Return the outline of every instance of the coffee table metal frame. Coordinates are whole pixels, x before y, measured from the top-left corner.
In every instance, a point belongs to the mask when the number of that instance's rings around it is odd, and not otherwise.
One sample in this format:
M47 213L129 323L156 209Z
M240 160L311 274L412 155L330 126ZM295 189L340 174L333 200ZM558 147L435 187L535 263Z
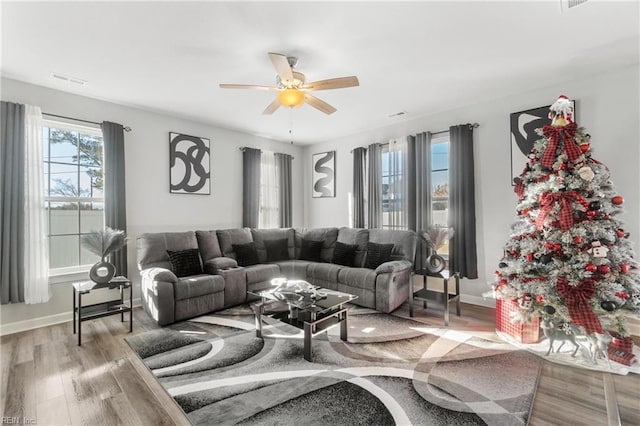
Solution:
M344 307L345 304L358 298L357 296L328 289L318 288L318 292L325 293L328 297L315 300L307 293L301 293L302 300L290 300L281 298L272 290L248 291L249 294L260 297L261 301L253 305L255 314L256 336L263 338L262 317L269 314L265 307L273 303L286 305L289 309L289 314L286 319L288 323L304 330L304 359L310 362L312 361L312 338L340 324L340 339L346 342L348 338L348 308ZM300 313L305 317L301 323L298 318Z

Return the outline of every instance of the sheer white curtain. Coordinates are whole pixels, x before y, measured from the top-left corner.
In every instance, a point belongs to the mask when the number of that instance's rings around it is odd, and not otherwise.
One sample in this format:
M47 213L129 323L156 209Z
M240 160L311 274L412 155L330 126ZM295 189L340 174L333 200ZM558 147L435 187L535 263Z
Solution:
M389 173L390 177L389 188L389 219L388 224L391 229L404 229L408 227L407 214L408 204L407 199L408 193L407 170L407 143L405 139L401 139L389 140Z
M259 228L275 228L279 227L279 210L278 187L278 182L276 168L275 156L273 152L267 151L262 151L261 156L261 172L260 205Z
M44 196L44 179L42 145L42 115L39 107L29 105L25 105L25 172L24 213L25 218L24 235L24 284L25 303L30 304L47 302L51 296L48 280L49 263L48 248L48 242L46 232L46 216Z

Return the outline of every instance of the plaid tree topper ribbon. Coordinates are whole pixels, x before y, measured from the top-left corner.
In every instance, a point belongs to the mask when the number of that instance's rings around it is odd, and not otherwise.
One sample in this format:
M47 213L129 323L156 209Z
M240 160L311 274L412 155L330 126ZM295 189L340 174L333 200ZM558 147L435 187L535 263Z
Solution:
M539 197L540 211L536 219L536 227L538 230L542 230L544 226L544 221L556 202L561 202L561 209L558 217L561 230L564 232L570 229L573 225L573 210L571 206L571 201L577 201L588 211L588 204L584 198L578 193L574 191L566 191L562 192L552 193L548 192L543 194Z
M556 157L556 152L558 147L560 134L563 138L564 149L570 162L575 162L582 153L582 152L575 142L573 138L576 132L577 124L572 122L563 127L557 127L549 125L545 125L543 128L543 134L549 141L541 159L540 164L545 167L551 169Z
M595 284L593 280L584 280L576 286L571 286L566 278L561 277L557 279L556 288L560 295L566 297L566 303L570 316L571 320L574 324L582 326L588 334L596 333L603 334L603 329L597 316L593 311L589 303L589 299L593 298L595 294Z

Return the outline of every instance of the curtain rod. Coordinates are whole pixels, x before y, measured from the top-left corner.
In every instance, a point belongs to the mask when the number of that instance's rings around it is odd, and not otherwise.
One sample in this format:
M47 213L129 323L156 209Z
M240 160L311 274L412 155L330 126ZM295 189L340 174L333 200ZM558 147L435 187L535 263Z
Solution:
M100 126L102 123L86 120L70 117L44 112L43 111L42 115L47 115L47 116L60 118L77 121L96 125ZM131 127L127 126L123 126L124 131L128 132L132 131Z
M239 150L244 152L247 149L251 147L247 147L243 146L239 148ZM296 158L293 156L291 156L292 160L293 160ZM290 154L285 154L288 155Z
M440 131L431 133L432 137L434 135L437 135L447 133L449 132L448 128L447 130ZM479 123L468 123L468 127L469 125L471 129L476 128L480 126ZM350 153L353 153L353 150L351 150ZM363 147L361 148L365 148L367 147ZM379 142L378 144L380 144Z

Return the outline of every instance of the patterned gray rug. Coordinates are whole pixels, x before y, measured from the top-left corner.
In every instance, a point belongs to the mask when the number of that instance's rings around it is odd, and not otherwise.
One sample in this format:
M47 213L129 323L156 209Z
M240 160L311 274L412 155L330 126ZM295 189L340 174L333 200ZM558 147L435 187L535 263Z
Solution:
M349 342L340 341L338 327L313 339L313 362L304 361L302 330L268 317L264 329L265 339L256 337L253 312L247 307L237 307L126 338L126 340L194 424L377 425L512 425L527 424L542 361L533 354L519 350L497 338L492 340L444 328L433 328L416 321L355 307L349 313Z

